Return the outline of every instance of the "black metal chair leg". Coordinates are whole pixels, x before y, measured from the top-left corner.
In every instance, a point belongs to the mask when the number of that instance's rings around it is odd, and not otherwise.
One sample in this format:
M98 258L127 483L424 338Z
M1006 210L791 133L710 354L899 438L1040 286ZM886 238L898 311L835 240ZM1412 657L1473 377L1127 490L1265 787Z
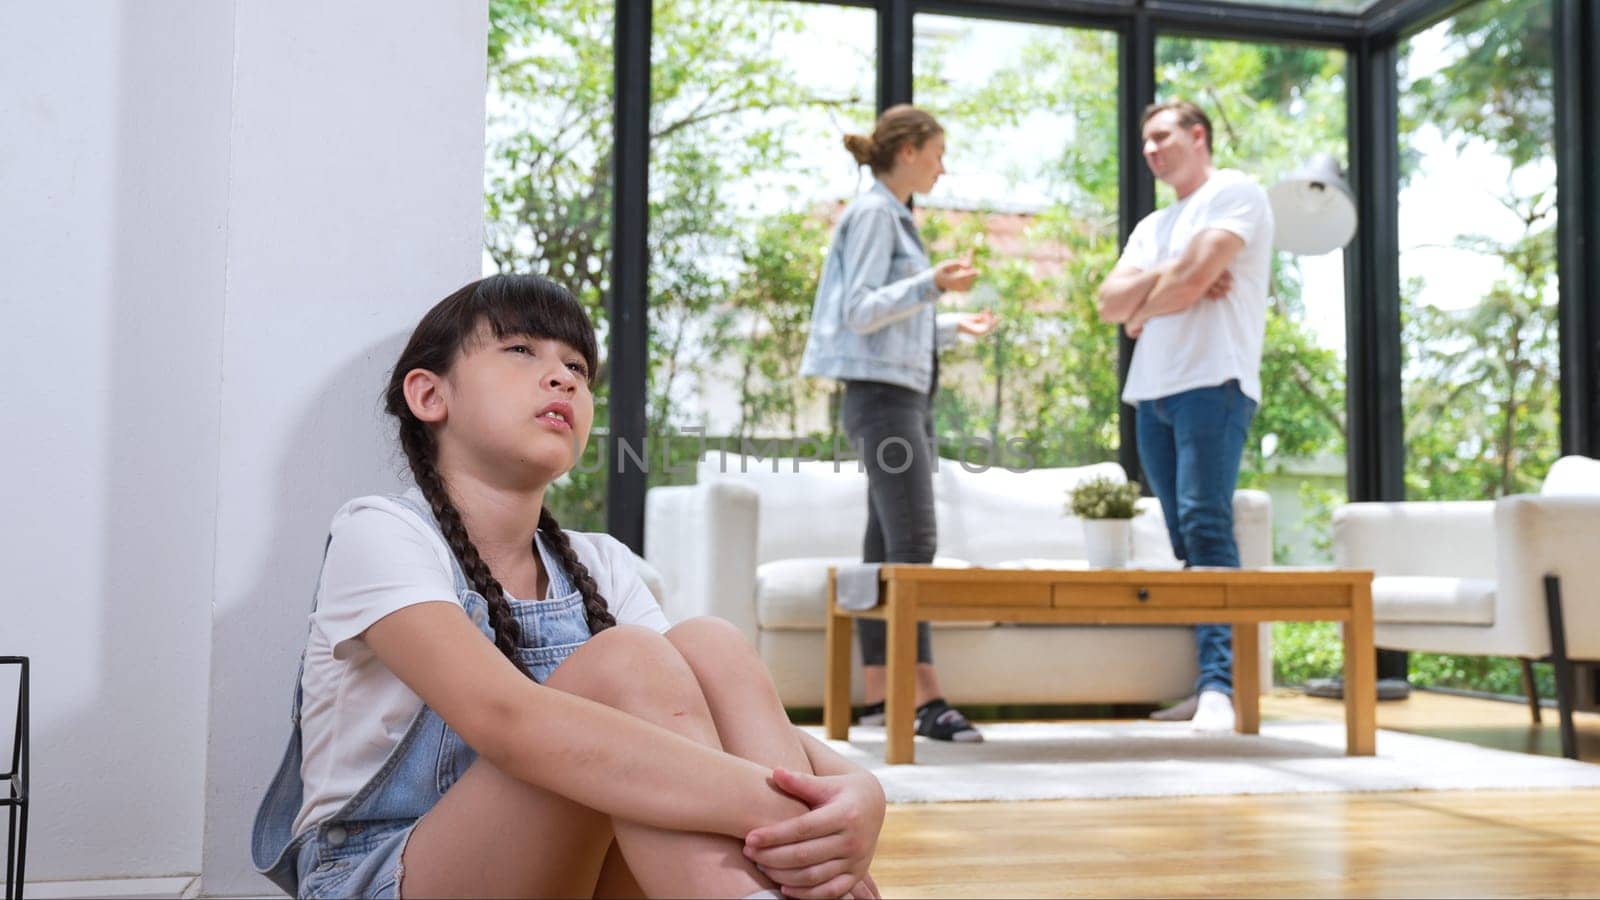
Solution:
M28 817L28 808L26 802L20 804L20 827L18 833L18 851L17 856L15 900L22 900L25 877L25 869L27 845Z
M1518 657L1521 667L1523 689L1528 702L1533 724L1542 724L1542 716L1531 658Z
M8 808L7 853L5 891L6 900L16 900L18 893L17 887L19 883L16 877L18 822L19 806L13 805Z
M1573 718L1574 690L1572 666L1567 655L1561 601L1559 577L1547 574L1544 578L1551 646L1551 659L1554 667L1555 683L1559 716L1562 753L1566 758L1577 759L1577 744Z
M7 853L5 895L6 900L21 900L24 891L28 820L29 738L29 680L28 657L0 657L0 664L16 664L19 669L17 712L13 746L8 770L0 774L0 780L5 782L5 795L0 801L8 810Z

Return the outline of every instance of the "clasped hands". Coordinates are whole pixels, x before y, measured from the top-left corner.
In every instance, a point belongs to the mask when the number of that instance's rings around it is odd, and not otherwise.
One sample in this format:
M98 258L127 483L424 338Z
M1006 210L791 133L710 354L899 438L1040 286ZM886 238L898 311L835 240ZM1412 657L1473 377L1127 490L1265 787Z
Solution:
M821 777L780 768L773 771L772 782L776 788L810 806L810 811L791 819L751 831L745 838L744 854L790 898L831 898L850 897L856 900L879 900L880 894L868 871L884 816L885 799L881 785L870 773L863 771Z

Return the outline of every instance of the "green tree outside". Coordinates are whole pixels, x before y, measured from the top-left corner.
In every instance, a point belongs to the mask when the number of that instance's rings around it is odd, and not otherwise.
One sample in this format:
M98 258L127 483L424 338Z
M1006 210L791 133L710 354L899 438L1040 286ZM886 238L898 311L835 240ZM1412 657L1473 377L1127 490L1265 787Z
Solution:
M805 34L813 6L776 0L655 0L653 42L649 422L652 435L699 423L681 399L686 386L729 361L738 373L735 437L810 436L827 445L835 420L806 436L806 412L827 401L833 387L797 377L815 283L839 198L791 189L786 208L756 210L747 200L751 184L805 183L817 161L794 153L794 130L821 111L842 130L866 128L874 116L866 93L809 90L788 59L772 52L775 36ZM995 251L997 209L918 211L933 256L973 254L1004 324L998 334L948 353L936 414L941 434L1019 438L1037 465L1078 465L1117 457L1119 407L1115 368L1117 330L1097 321L1093 292L1117 258L1119 165L1116 126L1116 39L1106 32L1037 27L1016 57L980 83L965 83L947 45L918 43L915 94L963 140L977 142L1045 114L1066 122L1074 138L1063 146L1040 146L1024 178L1051 183L1050 202L1028 213L1020 253ZM485 257L498 269L543 271L575 288L605 335L610 223L611 0L494 0L491 7ZM1412 496L1491 496L1534 487L1554 455L1553 191L1503 198L1528 223L1525 236L1509 244L1464 235L1464 246L1506 259L1505 274L1465 317L1408 305L1408 483ZM1318 150L1345 156L1345 60L1337 50L1167 37L1157 44L1160 96L1187 96L1209 109L1216 125L1219 164L1241 167L1268 184ZM1404 122L1435 121L1448 136L1490 143L1517 165L1536 165L1547 155L1551 100L1548 52L1548 1L1492 0L1461 12L1447 27L1455 54L1444 70L1410 80ZM1345 454L1344 349L1321 344L1307 323L1300 261L1280 253L1274 267L1261 405L1245 462L1244 484L1260 485L1287 461ZM604 474L594 440L584 465L553 492L551 504L569 527L603 528ZM1290 683L1338 670L1337 649L1328 634L1292 627L1278 631L1278 678ZM1501 672L1464 659L1434 664L1416 656L1418 680L1461 681L1500 691ZM1328 518L1343 494L1307 483L1300 499L1324 524L1310 540L1326 555ZM652 483L675 477L662 462L687 466L698 447L679 440L669 460L652 460Z

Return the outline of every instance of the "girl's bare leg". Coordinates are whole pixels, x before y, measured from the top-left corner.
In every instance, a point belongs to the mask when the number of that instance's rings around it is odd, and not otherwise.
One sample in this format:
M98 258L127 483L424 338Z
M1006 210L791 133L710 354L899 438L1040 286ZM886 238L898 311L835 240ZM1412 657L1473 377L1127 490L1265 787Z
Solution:
M418 823L405 849L400 893L404 898L453 897L587 896L593 891L613 835L610 817L507 775L489 763L479 759Z
M646 895L634 877L623 856L618 845L613 841L602 865L598 881L594 888L593 898L610 900L644 900Z
M788 719L766 666L743 633L725 620L707 617L688 620L670 630L667 636L693 671L708 704L724 751L772 768L782 768L809 775L815 772L800 735Z
M692 670L707 703L718 736L725 751L772 768L780 767L809 774L813 771L802 744L781 703L768 671L747 638L734 626L721 619L706 617L688 620L672 628L666 636Z
M402 896L588 896L595 892L613 835L638 886L652 896L744 896L773 886L742 855L742 842L723 836L669 831L614 819L506 775L480 759L419 823L405 851ZM547 686L603 703L710 746L721 747L709 708L694 675L679 652L663 637L640 627L620 626L601 632L572 654L547 680Z

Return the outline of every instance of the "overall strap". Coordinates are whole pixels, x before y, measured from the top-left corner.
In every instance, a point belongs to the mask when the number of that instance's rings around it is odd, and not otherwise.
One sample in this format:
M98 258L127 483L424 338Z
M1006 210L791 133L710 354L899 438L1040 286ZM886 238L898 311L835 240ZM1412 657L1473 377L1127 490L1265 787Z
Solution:
M535 542L545 569L549 583L548 596L553 599L563 599L577 592L577 588L573 585L563 564L548 547L542 532L535 532Z
M303 646L297 667L297 671L294 681L294 688L290 720L297 736L301 718L302 696L302 684L305 662L305 647ZM317 592L320 585L321 571L325 563L332 536L330 532L325 538L323 557L318 570L318 583L313 589L313 600L310 612L315 613Z

